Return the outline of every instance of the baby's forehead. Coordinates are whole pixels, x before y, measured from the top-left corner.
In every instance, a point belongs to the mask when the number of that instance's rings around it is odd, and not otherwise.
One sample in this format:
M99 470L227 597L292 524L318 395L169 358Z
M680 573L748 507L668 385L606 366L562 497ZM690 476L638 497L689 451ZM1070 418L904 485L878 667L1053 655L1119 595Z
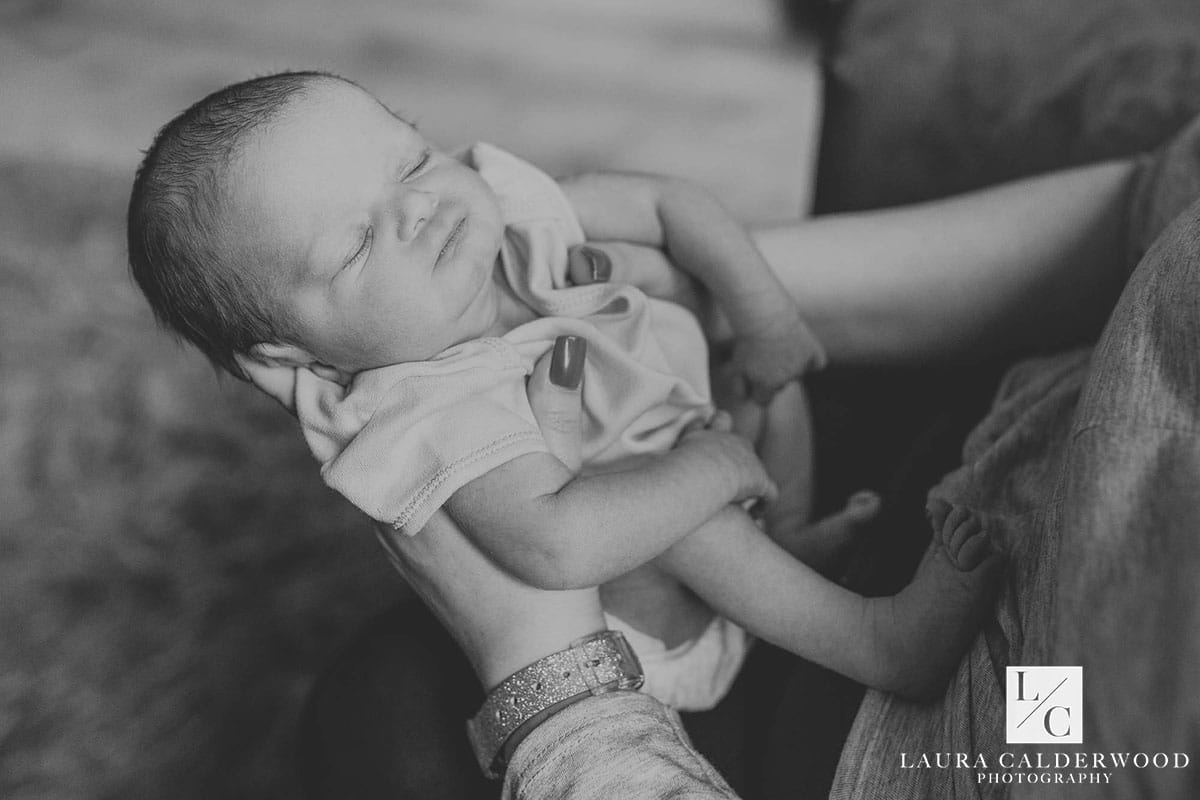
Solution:
M371 114L383 114L406 125L411 125L380 99L359 85L341 78L329 77L322 77L315 80L308 91L299 94L295 99L295 109L301 113L321 113L333 107L343 111L354 111Z
M396 136L399 125L412 129L371 95L351 83L325 78L292 100L290 106L251 134L226 171L226 192L231 213L227 216L244 238L271 249L303 246L301 241L341 223L347 215L359 209L371 177L385 170L397 156L396 143L408 139Z
M282 151L284 158L307 157L309 161L361 144L363 140L385 135L383 129L392 119L373 98L353 85L326 78L319 84L289 100L276 116L259 124L247 138L238 155L243 166L254 172L277 161Z
M269 149L310 144L316 147L361 146L391 139L399 126L415 134L415 127L374 96L356 85L339 79L322 78L309 89L293 98L277 117L259 126L249 140Z

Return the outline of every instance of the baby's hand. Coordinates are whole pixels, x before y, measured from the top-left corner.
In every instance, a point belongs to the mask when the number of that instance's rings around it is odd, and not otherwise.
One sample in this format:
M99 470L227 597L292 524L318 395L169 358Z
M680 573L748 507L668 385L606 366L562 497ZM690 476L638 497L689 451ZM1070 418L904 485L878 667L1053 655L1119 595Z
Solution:
M777 487L768 475L749 441L731 431L731 418L726 412L718 411L706 425L697 424L686 429L675 449L699 451L725 475L731 477L731 493L730 502L761 499L768 503L773 502L777 495Z
M732 359L734 370L740 375L746 394L760 405L766 405L780 388L790 381L800 377L820 359L819 354L814 352L814 339L794 303L788 301L779 311L762 317L751 326L739 331L734 344Z

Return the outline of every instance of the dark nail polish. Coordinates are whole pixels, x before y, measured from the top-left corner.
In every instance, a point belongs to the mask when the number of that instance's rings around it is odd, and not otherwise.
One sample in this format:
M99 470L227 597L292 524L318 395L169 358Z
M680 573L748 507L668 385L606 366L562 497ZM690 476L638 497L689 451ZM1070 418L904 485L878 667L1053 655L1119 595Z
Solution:
M583 252L588 261L590 269L590 283L597 283L608 282L612 274L612 264L607 254L600 250L589 247L583 247Z
M550 380L554 385L571 390L578 388L583 376L583 370L586 358L587 343L586 339L576 336L558 336L555 341L552 354L549 373Z

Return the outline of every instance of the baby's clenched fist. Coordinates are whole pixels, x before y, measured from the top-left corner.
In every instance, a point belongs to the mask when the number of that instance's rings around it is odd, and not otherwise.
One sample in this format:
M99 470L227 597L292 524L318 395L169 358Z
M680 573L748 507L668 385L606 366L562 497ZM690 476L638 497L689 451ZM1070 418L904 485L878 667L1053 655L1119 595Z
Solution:
M677 449L698 453L716 469L722 477L728 481L730 502L761 499L769 503L777 497L777 488L754 451L752 444L744 438L731 432L731 422L728 413L718 411L706 425L695 425L685 431L677 444Z

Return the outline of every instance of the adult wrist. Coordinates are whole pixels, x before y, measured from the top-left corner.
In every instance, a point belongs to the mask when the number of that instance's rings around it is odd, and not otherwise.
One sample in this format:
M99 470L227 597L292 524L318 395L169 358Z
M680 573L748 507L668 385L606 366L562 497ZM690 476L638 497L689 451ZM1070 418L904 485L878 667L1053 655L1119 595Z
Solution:
M512 754L523 739L549 718L585 698L614 691L640 688L643 678L641 667L633 651L618 631L602 630L576 640L564 649L543 657L512 674L491 690L479 711L467 724L467 734L484 775L495 778L502 775Z
M605 620L596 589L548 592L521 585L507 599L491 593L486 615L463 602L439 615L452 625L452 633L470 660L485 694L492 690L510 675L545 656L563 649L567 644L604 628Z

